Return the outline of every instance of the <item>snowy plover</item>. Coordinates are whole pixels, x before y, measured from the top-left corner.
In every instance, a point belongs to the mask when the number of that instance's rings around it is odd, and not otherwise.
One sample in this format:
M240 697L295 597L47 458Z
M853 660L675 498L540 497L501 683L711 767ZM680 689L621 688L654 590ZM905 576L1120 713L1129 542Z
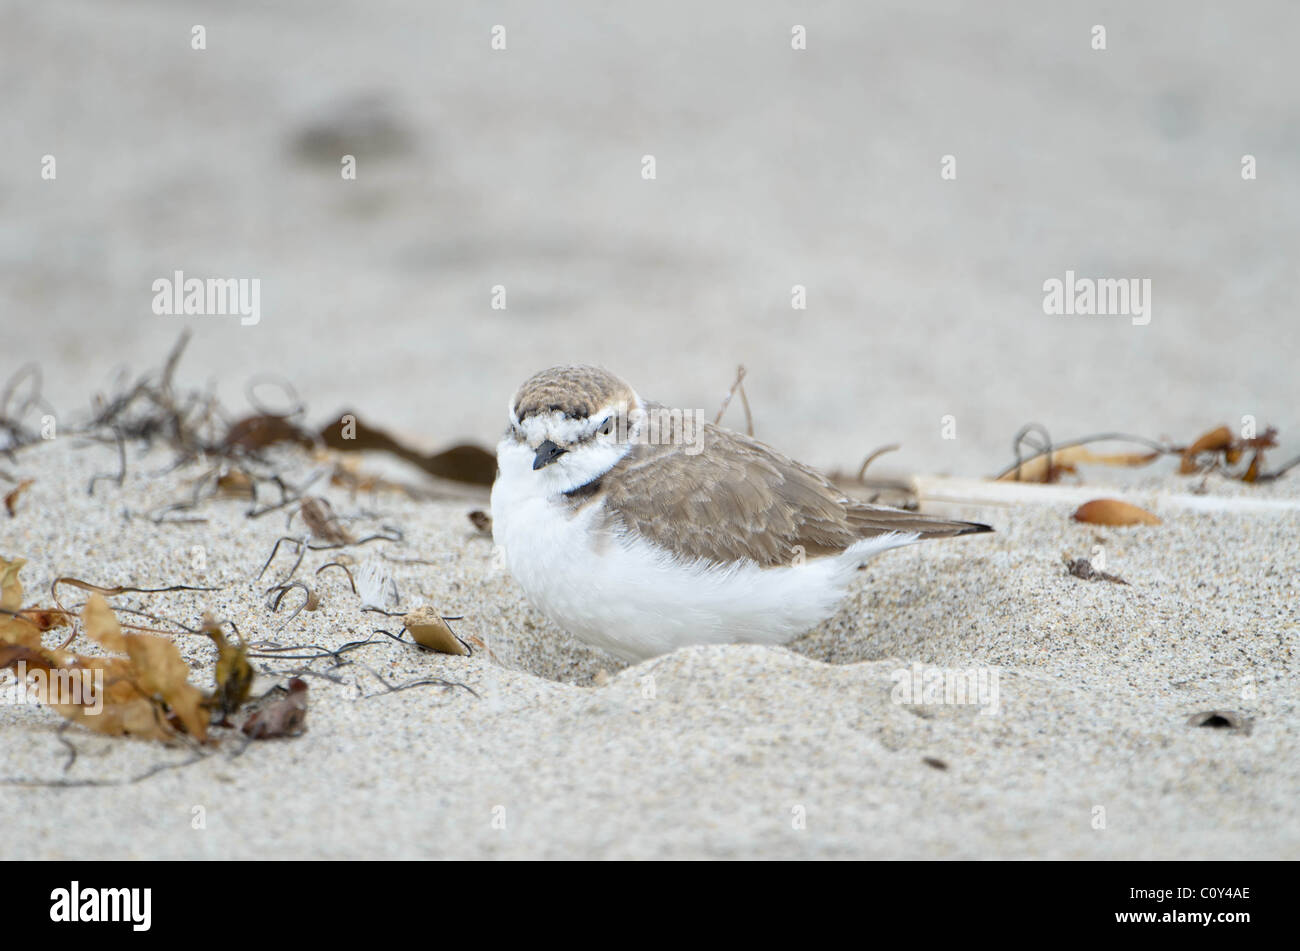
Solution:
M920 540L991 531L987 525L939 518L851 500L818 473L753 439L642 399L629 385L605 369L569 365L546 370L525 381L509 404L510 426L497 448L499 469L491 497L494 538L512 575L543 614L571 634L631 662L689 644L742 642L777 644L802 634L835 611L858 567L872 555Z

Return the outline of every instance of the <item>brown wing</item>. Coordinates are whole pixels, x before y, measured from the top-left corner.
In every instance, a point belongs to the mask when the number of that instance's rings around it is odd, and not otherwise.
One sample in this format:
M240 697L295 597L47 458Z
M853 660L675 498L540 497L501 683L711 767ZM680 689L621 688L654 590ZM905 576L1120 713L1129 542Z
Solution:
M849 500L821 475L749 437L707 424L703 427L701 451L691 455L681 445L639 445L612 470L617 477L601 479L600 493L609 516L684 558L703 557L719 563L749 558L766 567L792 563L799 545L808 558L837 554L859 540L890 532L915 532L923 536L940 537L990 530L987 526L948 520Z

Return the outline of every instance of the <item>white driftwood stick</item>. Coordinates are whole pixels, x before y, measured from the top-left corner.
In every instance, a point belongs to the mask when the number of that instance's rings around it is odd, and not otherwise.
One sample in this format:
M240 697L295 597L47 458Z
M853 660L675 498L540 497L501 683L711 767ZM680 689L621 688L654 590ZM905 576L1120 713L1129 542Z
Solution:
M1097 498L1119 498L1157 513L1181 510L1265 515L1300 511L1300 499L1232 497L1209 494L1201 495L1183 492L1135 490L1103 486L1047 485L1038 483L984 480L954 477L918 475L913 477L912 484L923 511L929 511L932 505L992 506L1059 505L1079 505Z

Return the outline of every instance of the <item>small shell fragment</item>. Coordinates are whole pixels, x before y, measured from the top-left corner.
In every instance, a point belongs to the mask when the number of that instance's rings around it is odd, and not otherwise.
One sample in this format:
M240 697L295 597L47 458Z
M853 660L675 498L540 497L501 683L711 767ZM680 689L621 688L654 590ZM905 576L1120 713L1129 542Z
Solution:
M1080 522L1114 526L1141 524L1160 525L1162 520L1151 513L1134 505L1115 499L1096 499L1081 505L1073 514L1073 519Z
M458 639L444 620L433 608L427 606L414 609L403 617L403 623L417 643L427 648L447 654L466 655L470 653L464 644Z
M1085 580L1106 581L1123 585L1130 585L1127 581L1116 575L1096 569L1088 558L1077 558L1072 560L1066 557L1067 572L1073 576Z

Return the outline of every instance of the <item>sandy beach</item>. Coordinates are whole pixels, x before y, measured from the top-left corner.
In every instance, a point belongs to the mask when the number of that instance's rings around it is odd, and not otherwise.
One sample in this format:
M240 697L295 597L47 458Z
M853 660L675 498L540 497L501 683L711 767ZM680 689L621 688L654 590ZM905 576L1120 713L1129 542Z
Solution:
M243 6L74 1L52 5L0 3L0 74L27 91L0 109L0 417L25 431L1 429L0 497L31 480L0 516L0 559L22 558L23 605L53 608L52 583L67 576L104 587L212 589L109 595L120 621L170 632L199 689L212 689L217 651L197 630L207 611L250 643L257 697L297 676L309 687L305 734L253 742L226 728L205 745L97 735L35 705L0 703L0 799L9 815L0 858L1299 858L1300 469L1253 486L1222 472L1179 474L1175 455L1136 469L1084 464L1051 486L995 484L1022 426L1037 421L1056 443L1108 431L1181 446L1221 424L1236 438L1278 429L1267 467L1300 454L1294 279L1300 216L1294 3L1192 12L1173 2L1069 11L1030 3L841 6L672 2L637 11L505 1L491 11L410 0ZM195 451L183 466L165 429L121 442L89 419L140 373L160 367L183 333L192 338L175 371L177 392L210 394L229 421L283 409L314 433L350 411L424 454L462 443L493 448L517 384L552 363L604 364L654 399L714 416L741 364L756 436L822 471L851 475L874 448L900 444L869 469L900 501L993 525L995 533L890 552L868 564L837 615L786 647L691 647L629 667L557 629L530 605L469 515L488 508L487 488L440 480L385 456L277 444L252 461L259 498L213 491L231 457ZM258 317L157 313L154 282L177 275L259 282ZM1051 314L1044 283L1070 275L1151 282L1148 314ZM297 504L248 517L278 497L272 473L297 495L325 498L356 544L296 554L307 528ZM472 655L434 654L398 640L402 613L422 605L446 616ZM1160 524L1113 528L1070 520L1084 500L1119 497L1159 516ZM926 702L910 685L970 675L987 690L976 702ZM367 609L338 563L391 578L383 613ZM1091 558L1127 584L1070 575L1076 558ZM89 592L60 584L61 603L78 613ZM724 423L746 426L739 398Z
M696 647L627 668L561 633L533 611L466 516L479 504L323 491L358 536L392 526L402 539L345 549L345 560L379 559L395 579L403 610L424 603L451 617L457 634L487 646L468 658L428 653L383 637L334 659L257 660L256 693L299 672L311 686L306 735L245 745L233 730L203 750L68 730L60 741L57 716L39 708L0 706L7 807L26 818L6 836L5 857L968 857L1292 857L1300 853L1296 822L1296 548L1300 512L1240 515L1165 511L1160 499L1183 488L1173 476L1128 491L1165 518L1163 525L1112 529L1070 523L1068 503L983 509L998 533L890 553L870 564L841 613L788 648ZM116 448L68 440L23 451L19 473L35 480L0 534L4 554L30 558L22 574L37 601L63 573L102 585L219 587L220 591L118 596L112 602L195 627L207 609L265 647L301 645L297 658L400 629L400 620L365 611L341 571L315 572L340 552L309 552L297 574L319 594L319 609L289 619L300 592L271 612L265 593L294 563L286 547L260 581L254 579L289 521L282 512L249 520L247 499L214 499L182 514L193 524L156 524L150 515L191 496L191 473L169 472L166 452L130 456L124 486L103 482L88 496L89 475L117 467ZM898 687L916 669L982 670L996 679L997 705L898 702ZM1099 540L1127 586L1070 577L1060 555L1088 555ZM211 686L214 649L203 637L178 639L196 684ZM1188 726L1189 715L1227 709L1253 721L1248 731ZM321 463L296 450L275 459L288 481L306 482ZM1251 495L1295 503L1295 480ZM207 827L190 827L199 806Z

